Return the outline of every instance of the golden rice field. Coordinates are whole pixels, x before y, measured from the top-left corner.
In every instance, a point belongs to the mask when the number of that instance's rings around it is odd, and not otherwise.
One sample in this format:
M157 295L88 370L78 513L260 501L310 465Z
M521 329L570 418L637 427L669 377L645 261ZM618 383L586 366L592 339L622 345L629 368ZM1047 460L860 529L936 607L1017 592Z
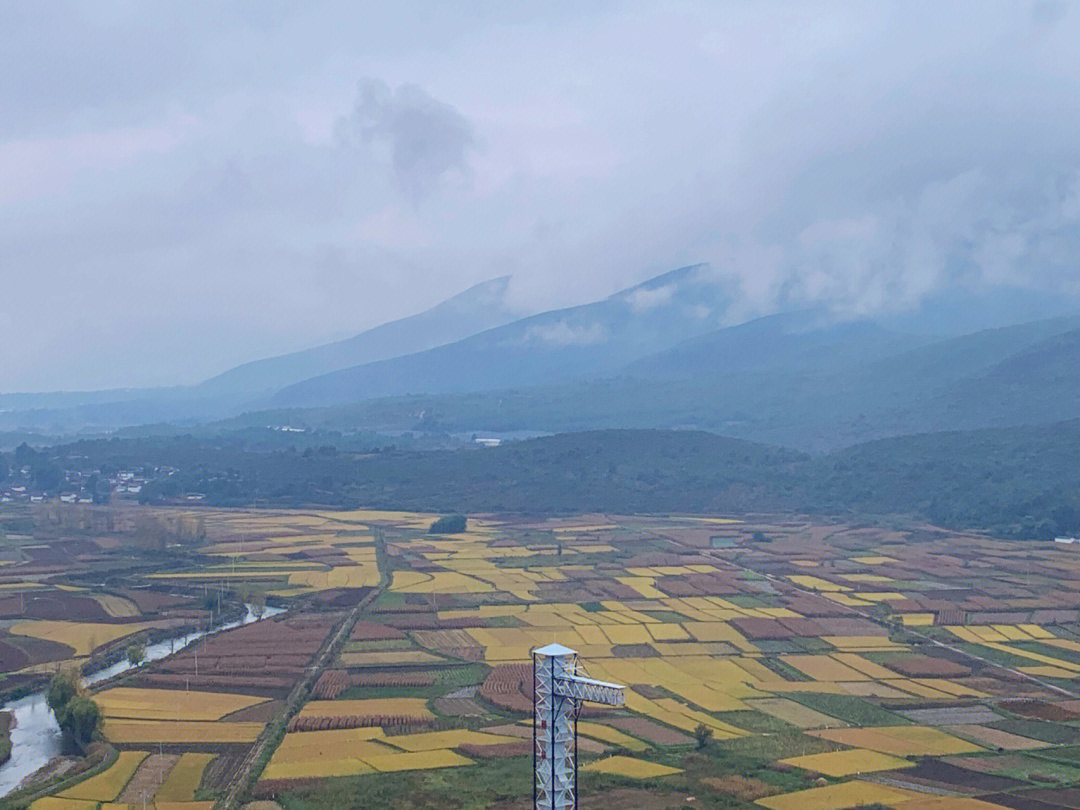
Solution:
M841 744L869 749L883 753L901 756L936 756L973 753L983 750L980 746L937 729L928 727L899 725L890 727L827 729L808 732L814 736Z
M649 780L680 773L682 769L620 755L616 755L592 762L584 766L585 771L616 775L632 779Z
M256 739L265 724L254 722L216 722L169 720L148 720L109 718L104 723L104 737L115 744L134 745L154 744L251 743Z
M202 781L203 772L216 755L210 754L189 752L182 754L154 796L155 804L160 807L163 803L194 802L195 793Z
M117 798L142 762L149 754L145 751L121 751L113 764L104 771L81 782L58 794L59 798L91 801L96 802L110 802Z
M343 730L288 733L264 771L264 779L283 779L298 778L302 775L339 776L360 774L372 771L391 771L463 766L473 764L471 760L452 751L453 747L468 743L478 744L512 742L513 738L465 730L385 737L378 727Z
M10 629L11 633L57 642L71 647L79 657L86 657L99 647L150 628L171 626L172 622L150 622L115 624L53 620L32 620L14 623Z
M77 799L68 799L52 796L48 796L35 800L30 806L32 810L97 810L101 803L95 800Z
M631 751L643 751L648 749L649 745L613 727L599 723L594 722L578 721L578 734L612 744Z
M909 760L875 751L860 749L848 749L844 750L787 758L779 761L784 764L833 777L841 777L856 774L910 767L914 764Z
M758 804L771 810L841 810L879 803L887 806L902 805L906 801L925 797L919 792L864 781L850 781L839 784L823 786L757 800Z
M265 702L266 699L239 694L178 690L117 687L99 693L94 697L106 718L128 718L148 721L155 720L216 721L228 714Z

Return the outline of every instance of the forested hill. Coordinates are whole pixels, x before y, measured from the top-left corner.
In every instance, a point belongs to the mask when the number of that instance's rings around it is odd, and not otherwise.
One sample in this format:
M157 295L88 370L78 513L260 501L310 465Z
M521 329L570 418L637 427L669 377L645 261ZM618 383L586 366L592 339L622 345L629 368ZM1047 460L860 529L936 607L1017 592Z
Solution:
M562 434L488 448L430 451L382 450L363 452L355 444L314 448L267 446L234 437L201 438L185 437L85 441L35 452L24 447L18 464L80 469L85 475L125 469L142 471L152 479L139 495L146 502L172 502L198 492L207 505L283 505L367 506L435 511L561 513L582 511L724 513L773 510L846 515L906 514L957 527L981 527L1014 537L1043 537L1080 531L1080 419L1048 426L916 435L871 442L826 455L812 455L698 431L617 430ZM0 473L15 467L15 453L0 457Z

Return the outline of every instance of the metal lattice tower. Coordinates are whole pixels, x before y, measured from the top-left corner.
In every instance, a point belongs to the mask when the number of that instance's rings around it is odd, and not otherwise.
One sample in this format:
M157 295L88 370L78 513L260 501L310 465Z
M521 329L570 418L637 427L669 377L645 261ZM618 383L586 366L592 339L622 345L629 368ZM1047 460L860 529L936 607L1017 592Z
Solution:
M533 753L533 789L535 810L577 810L577 721L582 702L589 701L609 705L622 705L624 701L623 686L604 682L585 677L575 650L554 643L532 651L534 684Z

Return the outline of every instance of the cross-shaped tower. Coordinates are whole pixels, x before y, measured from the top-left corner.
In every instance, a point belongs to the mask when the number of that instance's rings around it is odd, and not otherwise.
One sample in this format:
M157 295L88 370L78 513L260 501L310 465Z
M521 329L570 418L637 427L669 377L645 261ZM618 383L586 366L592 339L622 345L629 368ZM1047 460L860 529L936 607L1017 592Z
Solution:
M533 790L535 810L577 810L577 720L583 700L610 705L622 705L624 701L623 686L595 680L584 676L575 651L556 643L533 650L534 698L533 748L534 768Z

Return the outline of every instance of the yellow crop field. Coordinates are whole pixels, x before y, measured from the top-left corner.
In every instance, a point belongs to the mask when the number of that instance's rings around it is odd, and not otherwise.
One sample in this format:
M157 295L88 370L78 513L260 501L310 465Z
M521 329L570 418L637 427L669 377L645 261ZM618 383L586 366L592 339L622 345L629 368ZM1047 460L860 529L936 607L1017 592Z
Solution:
M263 778L292 778L297 775L303 775L305 767L313 763L337 761L344 763L334 767L346 773L358 772L349 768L356 768L355 762L366 761L369 757L395 753L394 749L378 742L385 736L379 727L288 733L274 753Z
M383 739L383 742L407 752L420 752L454 748L464 744L491 745L513 742L518 738L465 729L452 729L454 730L424 732L415 734L397 735Z
M81 782L57 795L61 798L97 801L113 801L123 790L141 763L149 754L144 751L122 751L112 765L104 771Z
M14 624L9 631L14 634L39 638L64 644L72 648L77 656L88 656L98 647L149 628L171 626L173 621L163 621L123 624L113 624L51 620L29 620Z
M158 721L114 718L105 720L104 731L106 739L117 744L136 744L250 743L256 739L265 725L261 723L249 722Z
M909 767L915 764L908 760L875 751L862 749L845 750L793 757L781 761L782 763L810 771L834 777L841 777L855 774Z
M815 736L845 745L864 748L900 756L928 756L972 753L982 750L979 746L948 734L935 728L920 726L891 726L887 727L827 729L807 732Z
M396 572L390 590L405 593L481 593L490 592L495 589L490 583L459 573L451 571L439 571L424 575L426 579L422 581L416 581L413 576L400 578L398 574L411 572Z
M829 727L846 726L846 723L786 698L777 697L752 700L749 705L755 709L803 729Z
M866 565L879 565L898 562L897 558L883 555L872 556L861 556L852 558L854 562L860 563Z
M182 754L155 795L155 803L168 802L189 802L194 800L195 793L201 783L204 770L215 757L215 754L197 753L190 752Z
M456 767L474 765L473 761L453 751L444 749L433 750L411 753L398 753L372 757L365 761L377 771L385 772L415 770L425 770L437 768Z
M810 575L803 575L792 575L788 577L793 583L803 588L824 592L836 592L851 591L850 587L840 585L823 578Z
M339 700L316 700L308 702L298 714L302 717L337 717L341 716L374 717L402 716L416 718L429 719L434 716L427 707L425 698L378 698L373 699Z
M1075 642L1060 639L1056 639L1052 633L1038 625L1032 624L1022 624L1017 626L1023 630L1034 639L1045 640L1049 640L1052 645L1058 646L1059 641L1064 648L1079 649L1080 645ZM1067 647L1068 644L1077 645L1073 647Z
M864 607L871 606L873 603L867 600L858 598L848 593L834 592L826 592L825 597L838 604L850 607Z
M935 614L931 613L910 613L901 615L901 621L904 626L925 627L933 625L935 620Z
M870 680L867 675L827 655L788 655L780 657L783 662L797 669L816 681L857 681Z
M1074 679L1080 676L1078 673L1062 669L1058 667L1050 665L1038 665L1034 666L1028 666L1018 667L1019 671L1038 677L1065 679Z
M861 592L854 595L858 598L872 602L883 602L901 600L907 599L904 595L898 592Z
M750 642L728 623L720 621L690 621L682 624L684 628L696 641L705 642L718 642L725 641L745 652L757 652L757 647Z
M647 744L617 729L600 723L586 722L579 722L577 727L580 734L634 751L643 751L649 748Z
M688 639L689 635L681 625L673 623L649 623L646 627L653 640L662 642L667 641L683 641Z
M97 810L99 802L91 800L68 799L51 796L35 800L30 806L30 810Z
M634 779L652 779L683 772L681 769L621 755L615 755L585 765L581 769L587 771L616 775Z
M266 702L266 698L224 693L126 687L116 687L101 692L94 697L106 718L129 718L147 720L213 721L233 712Z
M292 779L325 778L358 775L375 771L364 760L346 757L309 759L299 760L292 762L279 761L275 756L266 767L262 774L261 779Z
M602 630L612 644L649 644L653 639L645 625L609 625L602 628Z
M664 593L655 588L654 583L655 580L651 577L616 577L616 580L629 587L641 595L644 599L661 599L667 597Z
M887 680L896 678L896 673L855 653L838 652L831 654L833 658L841 663L854 669L874 679Z
M377 727L356 729L293 733L286 734L263 774L264 779L284 779L317 776L325 777L350 775L369 772L374 769L366 763L369 758L397 753L393 749L377 741L383 737L383 731Z
M356 588L376 586L380 580L380 574L374 563L374 551L372 550L371 565L363 564L351 566L339 566L326 571L299 571L289 574L289 585L302 586L311 590L327 590L335 588Z
M888 806L899 805L905 801L925 797L923 793L857 780L758 799L756 803L772 810L842 810L876 803L880 803Z
M1080 674L1080 665L1065 660L1001 643L991 642L985 642L986 646L999 651L1009 653L1041 663ZM952 630L962 628L948 628Z

